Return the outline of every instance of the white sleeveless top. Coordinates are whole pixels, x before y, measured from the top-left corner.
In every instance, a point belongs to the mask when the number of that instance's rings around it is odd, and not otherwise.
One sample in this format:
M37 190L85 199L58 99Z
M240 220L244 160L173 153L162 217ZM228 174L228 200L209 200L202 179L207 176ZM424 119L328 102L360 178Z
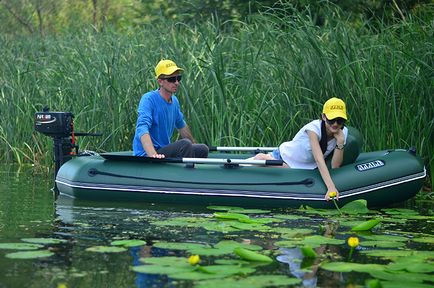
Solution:
M313 169L317 168L317 165L313 155L307 131L311 131L315 133L318 137L319 142L321 138L321 120L318 119L311 122L302 127L291 141L282 143L279 147L279 151L283 161L288 164L290 168L303 169ZM334 138L327 142L327 149L324 155L324 159L335 149L336 145L336 139ZM344 127L343 132L344 132L345 140L344 144L345 144L348 136L348 131L347 127Z

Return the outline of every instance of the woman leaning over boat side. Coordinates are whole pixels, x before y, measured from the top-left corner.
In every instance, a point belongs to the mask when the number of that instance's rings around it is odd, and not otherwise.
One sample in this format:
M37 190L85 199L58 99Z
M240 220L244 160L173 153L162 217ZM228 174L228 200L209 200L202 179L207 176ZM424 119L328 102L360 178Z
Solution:
M313 169L318 168L321 176L327 188L327 192L325 195L325 200L331 200L330 193L335 191L337 200L339 197L339 193L335 186L324 159L334 151L331 163L331 169L339 168L343 161L344 149L349 130L344 125L347 118L345 102L337 98L331 98L324 103L321 119L314 120L302 127L291 141L282 143L279 147L270 154L259 153L252 159L259 160L283 160L286 167L298 169Z

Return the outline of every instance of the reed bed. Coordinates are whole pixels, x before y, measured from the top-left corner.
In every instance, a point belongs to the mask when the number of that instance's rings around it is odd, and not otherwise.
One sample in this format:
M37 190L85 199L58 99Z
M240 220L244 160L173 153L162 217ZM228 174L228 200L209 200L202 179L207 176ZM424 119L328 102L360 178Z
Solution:
M333 95L347 101L350 119L349 125L356 127L364 134L364 151L415 146L429 168L433 180L434 151L433 34L432 23L420 19L410 18L398 25L373 29L368 24L355 28L331 12L325 24L320 27L314 25L309 17L302 14L290 17L279 17L275 12L254 16L244 22L219 23L218 19L211 19L202 25L190 26L180 23L152 25L120 32L107 30L103 33L83 31L55 37L11 39L0 39L0 156L2 161L41 164L48 164L51 159L51 140L33 132L33 114L46 106L52 110L74 112L76 131L87 132L103 132L103 138L85 137L79 140L81 148L99 151L130 150L135 127L137 105L142 94L157 87L152 68L162 58L173 58L185 71L182 87L178 94L186 119L198 141L218 146L273 146L292 138L303 124L320 115L322 103Z

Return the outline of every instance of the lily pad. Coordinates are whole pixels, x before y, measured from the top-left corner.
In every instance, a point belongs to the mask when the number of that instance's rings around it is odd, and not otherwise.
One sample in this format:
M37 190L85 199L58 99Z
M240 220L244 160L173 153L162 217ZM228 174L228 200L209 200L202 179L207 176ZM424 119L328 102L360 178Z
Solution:
M213 222L209 221L202 224L201 227L202 228L209 231L212 231L224 233L228 233L237 231L241 230L231 226L231 223L235 222L233 221L221 221Z
M348 203L341 208L340 209L343 213L350 214L365 214L369 212L369 210L367 207L367 201L363 199L359 199Z
M395 248L404 247L405 245L405 243L396 241L362 241L360 245L362 246L386 248Z
M11 253L5 255L5 257L13 259L32 259L49 257L53 255L54 255L54 253L48 250L37 250L33 251L26 251Z
M434 263L428 263L421 257L415 256L412 256L408 257L404 257L400 258L394 263L390 263L387 267L388 270L395 271L406 271L416 273L430 273L434 272Z
M208 246L200 244L196 245L189 245L194 243L172 243L168 246L162 247L159 246L157 247L169 249L168 247L172 247L170 249L174 249L173 246L181 250L187 250L190 254L194 254L206 256L218 256L232 253L235 248L240 247L251 250L262 250L261 246L249 244L240 243L230 240L224 240L212 246Z
M248 209L240 207L224 206L209 206L206 208L213 210L221 211L225 211L234 213L253 214L264 214L272 212L270 210L256 209Z
M306 220L311 218L299 215L280 214L276 214L275 216L274 214L274 218L282 219L287 220Z
M188 227L202 227L204 224L204 220L206 220L202 217L177 217L175 218L158 221L154 221L150 223L157 226L167 226Z
M218 206L214 205L212 206L207 206L206 208L211 210L222 211L238 210L242 210L243 209L242 207L232 206Z
M256 220L252 219L248 216L243 214L238 213L224 212L216 212L212 215L218 219L225 220L236 220L243 223L258 223Z
M148 265L144 265L134 266L130 269L136 272L150 274L163 274L161 275L175 274L189 272L193 271L196 268L188 264L184 266L170 266Z
M205 248L205 247L212 248L209 246L204 244L196 243L192 243L188 242L184 243L172 242L155 242L153 246L158 248L174 250L189 250L194 249Z
M142 240L136 240L133 239L129 240L120 240L112 241L110 244L114 246L118 246L131 247L141 246L146 245L146 242Z
M235 248L239 247L255 251L258 251L263 249L262 247L258 245L250 244L239 243L235 241L231 240L223 240L213 246L214 247L228 251L232 252Z
M373 271L383 271L386 269L385 265L375 264L364 264L345 262L327 262L329 263L325 263L321 264L321 268L327 270L337 272L349 272L353 271L358 272L362 272L369 273Z
M23 238L22 241L31 243L44 244L56 244L63 243L67 242L67 241L63 239L49 238Z
M106 253L117 253L126 251L128 250L122 247L104 246L93 246L85 249L85 250L89 252Z
M427 259L434 258L434 251L426 251L404 250L390 250L382 249L380 250L368 250L360 251L360 253L370 256L378 257L386 259L394 260L400 257L406 257L413 256L422 257L423 259Z
M199 280L210 279L225 278L229 276L240 274L246 275L255 272L255 269L248 267L242 267L235 265L213 265L209 266L198 267L203 269L197 269L194 271L182 273L178 273L174 274L174 273L168 274L172 278L182 280Z
M293 248L297 247L301 245L303 245L302 240L288 240L284 241L280 241L274 242L274 246L282 248Z
M161 257L152 257L140 258L139 261L145 263L149 264L153 264L161 266L172 266L189 267L191 266L188 262L187 258L170 256L165 256Z
M377 287L384 288L393 288L402 287L421 288L432 288L432 285L428 284L419 283L407 281L403 282L404 281L398 281L395 280L391 281L379 281L381 282L381 286L377 286ZM372 286L368 286L369 288Z
M380 279L399 282L403 284L399 287L413 287L412 283L421 283L425 281L429 281L432 282L433 280L432 275L417 273L412 273L400 271L399 273L392 271L393 272L385 271L370 271L369 274L374 277Z
M43 248L43 245L27 243L0 243L0 249L17 250L34 250L38 249Z
M417 211L409 209L401 208L386 208L380 210L390 215L419 215L419 213Z
M409 238L403 236L389 235L366 235L368 236L363 236L366 240L377 241L387 241L396 242L394 241L404 242L410 240Z
M211 280L201 281L194 287L201 288L219 288L223 287L240 288L251 288L274 287L284 287L301 283L300 279L288 277L283 275L257 275L244 278L230 278Z
M434 244L434 237L419 237L418 238L410 239L414 242L425 243L431 244Z
M318 247L321 245L331 244L332 245L340 245L345 243L345 240L331 238L319 235L312 235L314 236L309 236L305 238L302 242L303 243L314 248Z
M315 231L313 229L303 228L298 228L293 229L284 227L283 228L277 227L278 228L273 228L272 231L275 232L282 234L281 237L285 239L291 239L304 236L307 235L311 234Z
M245 223L241 222L231 221L230 226L239 230L257 231L264 232L270 231L270 229L269 227L259 223Z

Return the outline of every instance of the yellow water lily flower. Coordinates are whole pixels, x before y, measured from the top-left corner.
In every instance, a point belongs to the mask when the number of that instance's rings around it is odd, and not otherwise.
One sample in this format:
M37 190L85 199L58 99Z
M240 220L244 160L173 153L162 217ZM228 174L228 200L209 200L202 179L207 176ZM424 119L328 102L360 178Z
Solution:
M348 245L352 248L354 248L358 246L359 244L359 239L356 237L349 237L347 241Z
M335 198L337 194L337 192L336 191L332 191L331 193L330 191L329 197L331 198Z
M191 255L188 259L189 264L191 265L195 265L199 263L200 262L200 258L199 255Z

